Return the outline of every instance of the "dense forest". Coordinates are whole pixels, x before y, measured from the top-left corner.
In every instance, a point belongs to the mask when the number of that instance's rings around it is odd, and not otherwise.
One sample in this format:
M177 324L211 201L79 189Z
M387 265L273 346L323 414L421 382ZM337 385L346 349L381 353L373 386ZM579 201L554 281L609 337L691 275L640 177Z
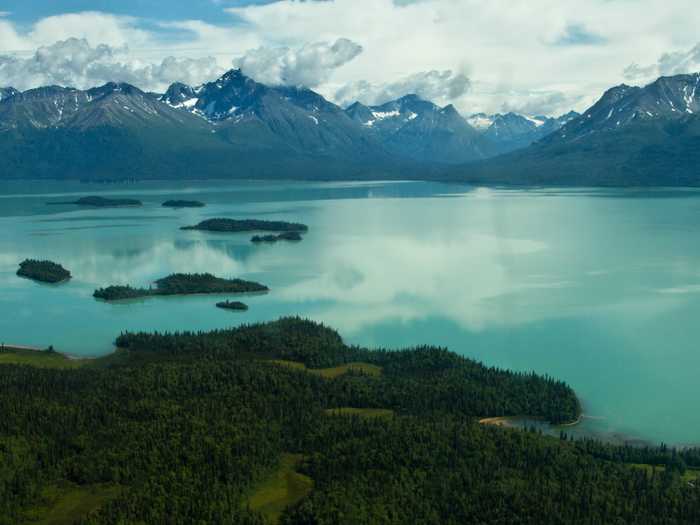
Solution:
M208 273L198 274L186 274L176 273L155 281L155 287L143 288L137 288L126 285L115 285L97 289L92 295L96 298L109 301L129 299L152 296L181 295L191 294L244 293L257 293L269 291L268 287L256 282L239 279L228 279L220 278Z
M26 259L20 263L17 275L23 277L43 282L55 284L67 280L71 278L71 273L60 264L46 260L42 260Z
M478 424L479 417L526 414L561 423L577 419L581 408L571 388L551 378L491 368L439 348L423 347L398 351L370 350L346 345L335 331L313 322L290 318L268 323L206 333L156 334L123 334L117 338L118 353L69 369L2 364L0 377L0 525L28 523L55 502L55 494L92 494L94 503L74 518L80 524L170 523L312 524L603 523L697 523L700 519L700 492L685 469L700 466L700 454L693 450L620 447L587 440L579 441ZM274 513L260 502L272 493L284 467L284 489L297 488L299 493Z
M258 231L281 232L306 232L309 227L303 224L283 221L273 221L253 219L247 219L241 220L221 218L206 219L196 225L182 227L181 230L195 230L233 233Z

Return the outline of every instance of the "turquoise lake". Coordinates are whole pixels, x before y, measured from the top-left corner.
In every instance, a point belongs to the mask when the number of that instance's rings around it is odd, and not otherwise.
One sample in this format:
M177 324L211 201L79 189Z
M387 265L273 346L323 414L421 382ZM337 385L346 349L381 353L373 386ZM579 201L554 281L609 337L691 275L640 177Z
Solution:
M97 356L112 352L114 338L124 330L203 330L299 314L335 327L347 342L376 347L397 348L427 343L442 346L491 365L551 375L571 383L583 401L586 417L575 432L601 433L674 444L700 444L700 412L696 412L700 364L700 190L504 190L415 182L367 183L205 182L104 185L41 183L0 183L0 343L48 347L77 356ZM246 297L251 310L241 313L214 308L219 296L157 298L109 304L91 298L95 288L111 284L145 285L172 272L206 272L225 277L252 279L270 286L270 294ZM218 234L178 229L212 217L279 219L306 223L311 228L302 242L257 246L250 243L250 234ZM27 258L48 258L64 265L75 275L70 282L52 287L16 277L17 263ZM46 205L93 194L139 198L143 208L86 209L71 205ZM159 204L172 197L206 201L206 208L169 210Z

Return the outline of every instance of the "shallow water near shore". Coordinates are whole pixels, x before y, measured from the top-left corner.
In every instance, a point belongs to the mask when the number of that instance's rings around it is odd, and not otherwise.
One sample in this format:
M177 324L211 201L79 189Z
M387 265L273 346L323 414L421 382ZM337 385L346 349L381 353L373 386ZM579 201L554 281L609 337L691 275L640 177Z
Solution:
M56 348L71 355L94 356L109 353L116 335L125 330L207 330L295 314L322 321L337 329L348 343L395 348L432 343L497 366L552 375L573 385L583 402L586 416L575 431L678 444L700 444L700 417L695 409L700 358L700 192L693 190L504 190L416 182L366 183L210 182L192 183L157 182L118 185L39 182L0 184L0 343ZM271 287L270 294L243 297L250 310L234 314L214 307L223 296L159 297L108 304L91 298L95 288L111 284L145 285L172 272L204 272L255 280ZM304 222L311 228L302 242L252 245L249 234L219 234L178 229L211 217L256 218ZM53 259L72 271L73 279L59 285L43 285L15 276L18 263L27 257ZM142 199L144 207L95 209L45 204L94 194ZM206 208L172 210L159 206L172 197L206 201Z

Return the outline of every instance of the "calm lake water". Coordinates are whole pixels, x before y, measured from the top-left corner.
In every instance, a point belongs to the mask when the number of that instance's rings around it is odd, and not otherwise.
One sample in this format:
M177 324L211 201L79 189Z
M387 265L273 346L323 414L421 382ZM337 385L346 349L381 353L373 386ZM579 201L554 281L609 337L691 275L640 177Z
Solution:
M74 355L95 356L111 352L113 339L123 330L210 329L298 314L335 326L347 342L393 348L432 343L500 367L550 374L571 383L583 401L587 417L578 431L619 433L629 437L680 444L700 443L700 414L697 410L700 356L700 192L689 190L499 190L427 183L142 183L124 186L44 183L0 184L0 342L55 348ZM102 303L92 298L93 289L110 284L145 285L172 272L207 272L222 276L257 280L271 287L270 294L245 298L251 309L242 314L214 308L217 297L154 298L117 304ZM249 242L250 234L216 234L178 229L211 217L278 219L305 222L311 229L302 242L255 246ZM17 264L26 257L55 259L73 272L74 280L55 287L16 277ZM97 193L143 199L143 208L97 209L45 205ZM169 211L159 205L168 198L190 198L208 202L207 208Z

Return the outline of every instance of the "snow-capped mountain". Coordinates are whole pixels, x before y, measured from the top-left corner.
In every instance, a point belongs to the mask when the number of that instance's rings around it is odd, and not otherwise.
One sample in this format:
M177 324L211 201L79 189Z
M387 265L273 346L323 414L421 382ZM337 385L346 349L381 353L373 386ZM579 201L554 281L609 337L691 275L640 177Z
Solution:
M91 127L108 126L124 127L150 125L176 125L183 126L198 125L193 117L186 115L167 106L132 85L121 83L109 83L102 86L86 90L53 86L32 89L0 100L0 129L33 128L37 129L52 128L83 129Z
M482 112L473 114L466 118L467 122L474 128L479 131L486 131L493 123L493 118L494 116L486 114Z
M605 92L601 98L578 119L572 121L553 136L553 140L564 141L578 140L592 133L611 131L646 122L669 120L681 120L689 116L700 114L700 73L689 75L678 75L670 77L662 77L644 87L630 86L623 84L612 88Z
M172 108L196 115L216 126L218 131L233 141L248 140L259 143L273 143L285 146L304 154L340 156L346 158L381 157L385 155L383 148L340 108L313 91L303 88L266 86L246 76L239 70L231 70L215 81L194 88L180 83L172 85L160 100Z
M465 179L473 181L488 180L495 183L588 185L672 185L700 185L700 74L663 77L643 87L620 85L607 90L596 103L581 115L568 121L556 131L547 135L527 148L487 161L479 167L465 167L460 170Z
M526 147L555 131L579 114L573 111L556 118L544 116L526 116L511 112L501 114L487 115L483 113L474 114L466 119L473 127L484 134L495 146L500 154Z
M417 176L428 168L433 175L442 165L471 163L470 174L488 174L488 181L611 184L619 181L652 184L663 171L665 184L700 184L700 74L663 77L645 87L618 86L607 91L597 103L580 116L572 112L557 118L507 114L462 116L452 105L442 107L411 94L375 107L355 103L344 110L309 88L266 86L233 69L217 80L195 87L176 82L163 95L148 94L127 83L110 83L88 90L50 86L19 92L11 88L0 89L0 155L3 159L2 175L6 177L214 177L366 177ZM511 152L477 166L472 164L506 152Z
M389 151L396 155L422 162L457 163L483 159L493 154L493 146L476 131L457 111L452 105L440 107L415 95L408 95L378 106L366 106L357 102L346 108L346 113L355 121L362 125L368 133L376 136Z

